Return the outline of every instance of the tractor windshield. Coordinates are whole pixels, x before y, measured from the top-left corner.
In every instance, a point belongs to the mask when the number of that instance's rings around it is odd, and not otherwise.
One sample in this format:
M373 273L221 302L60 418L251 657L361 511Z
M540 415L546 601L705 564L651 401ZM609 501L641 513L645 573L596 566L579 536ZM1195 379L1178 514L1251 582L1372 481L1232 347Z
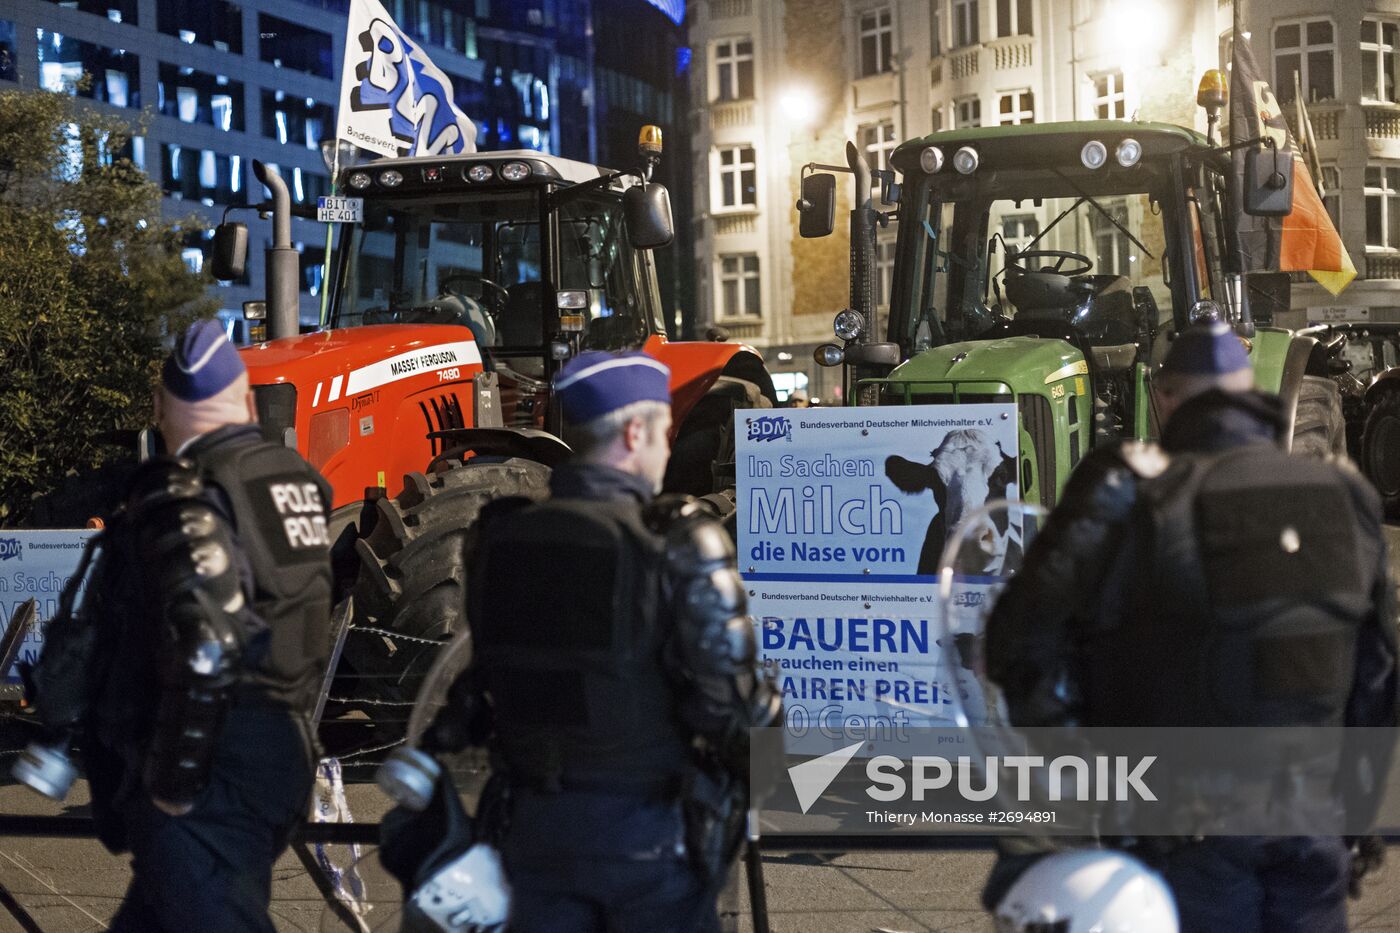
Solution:
M1211 194L1186 188L1185 204L1180 209L1170 162L1113 172L1057 167L964 175L949 172L928 177L915 187L902 212L898 284L891 320L891 338L914 352L944 343L974 338L1000 319L1055 321L1071 325L1092 345L1125 345L1171 320L1175 302L1211 296L1218 268L1214 225L1209 222ZM1172 238L1183 210L1193 255L1183 264L1184 245Z
M483 348L496 348L500 357L541 352L547 341L559 332L558 297L544 284L550 279L542 250L541 194L533 189L451 198L365 199L364 222L342 232L340 266L342 285L333 327L388 323L447 323L467 326ZM570 198L546 217L557 244L557 290L583 293L582 308L568 313L585 315L584 348L615 349L635 346L644 341L656 316L654 273L630 245L625 234L620 200L611 192L599 191Z

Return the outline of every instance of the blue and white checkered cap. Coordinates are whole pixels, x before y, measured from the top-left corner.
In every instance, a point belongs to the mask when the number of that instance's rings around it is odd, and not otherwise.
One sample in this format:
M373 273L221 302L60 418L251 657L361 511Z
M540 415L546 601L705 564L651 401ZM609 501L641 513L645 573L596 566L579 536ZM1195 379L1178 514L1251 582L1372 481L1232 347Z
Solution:
M662 363L642 353L636 352L617 354L599 351L587 351L567 362L554 379L554 387L565 422L573 424L582 424L639 401L655 401L670 404L670 370Z

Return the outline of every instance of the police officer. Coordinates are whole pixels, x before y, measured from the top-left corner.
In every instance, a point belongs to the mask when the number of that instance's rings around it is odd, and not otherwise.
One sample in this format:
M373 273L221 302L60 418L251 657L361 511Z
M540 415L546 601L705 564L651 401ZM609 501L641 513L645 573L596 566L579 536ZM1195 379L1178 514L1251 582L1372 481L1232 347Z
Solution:
M671 419L668 368L643 354L586 352L566 364L554 383L573 457L553 472L548 501L501 500L484 509L469 562L468 617L475 650L472 677L494 710L493 765L509 789L509 816L501 847L513 895L512 932L716 930L716 897L743 834L749 728L776 723L781 697L756 673L754 635L731 543L719 524L684 496L656 498L668 460Z
M1395 614L1376 494L1348 467L1285 454L1281 442L1287 426L1279 398L1253 391L1252 369L1240 340L1225 324L1195 326L1177 336L1155 380L1162 446L1133 442L1091 454L1072 475L1061 501L988 619L986 649L987 673L1002 689L1015 726L1395 726L1397 719ZM1174 888L1183 931L1338 931L1346 929L1345 898L1350 875L1369 866L1351 859L1342 838L1217 837L1156 845L1146 856ZM1321 763L1345 789L1388 767L1389 747ZM1035 855L1002 856L989 879L983 902L993 904Z
M122 931L268 931L272 866L308 808L316 758L309 720L328 654L330 571L326 512L330 499L327 483L294 451L261 438L245 366L216 321L200 321L182 334L164 367L155 400L156 420L169 455L143 465L131 482L124 511L109 526L87 598L102 606L85 756L101 837L113 851L131 850L134 878L111 929Z

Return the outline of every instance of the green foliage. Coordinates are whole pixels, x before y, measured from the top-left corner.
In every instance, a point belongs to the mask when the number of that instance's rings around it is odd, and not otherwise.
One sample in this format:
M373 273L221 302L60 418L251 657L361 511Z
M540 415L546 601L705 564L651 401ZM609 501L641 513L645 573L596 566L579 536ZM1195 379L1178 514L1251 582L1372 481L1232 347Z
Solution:
M151 390L164 350L163 339L197 317L212 315L216 305L204 292L210 280L189 270L180 257L181 244L198 222L171 223L161 217L160 189L130 161L112 156L125 146L132 128L70 96L40 91L0 91L0 348L0 526L24 521L34 496L51 492L72 470L82 473L130 452L103 441L115 431L139 429L150 422Z

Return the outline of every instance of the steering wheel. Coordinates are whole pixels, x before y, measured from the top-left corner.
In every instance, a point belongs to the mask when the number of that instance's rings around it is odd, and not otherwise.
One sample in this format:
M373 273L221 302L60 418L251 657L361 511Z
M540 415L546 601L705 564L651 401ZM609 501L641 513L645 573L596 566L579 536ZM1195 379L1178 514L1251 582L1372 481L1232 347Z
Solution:
M467 271L461 271L449 274L439 280L439 289L443 291L460 292L460 289L453 288L450 283L459 280L464 280L469 283L477 283L481 286L478 292L484 301L489 290L494 296L495 311L499 311L504 308L509 298L509 292L505 287L479 273Z
M1039 249L1019 252L1009 256L1006 265L1007 269L1023 274L1048 271L1070 277L1084 274L1090 271L1093 264L1091 259L1083 254L1061 250ZM1026 260L1055 260L1054 265L1048 269L1028 269L1024 264ZM1076 264L1068 269L1063 268L1068 261Z

